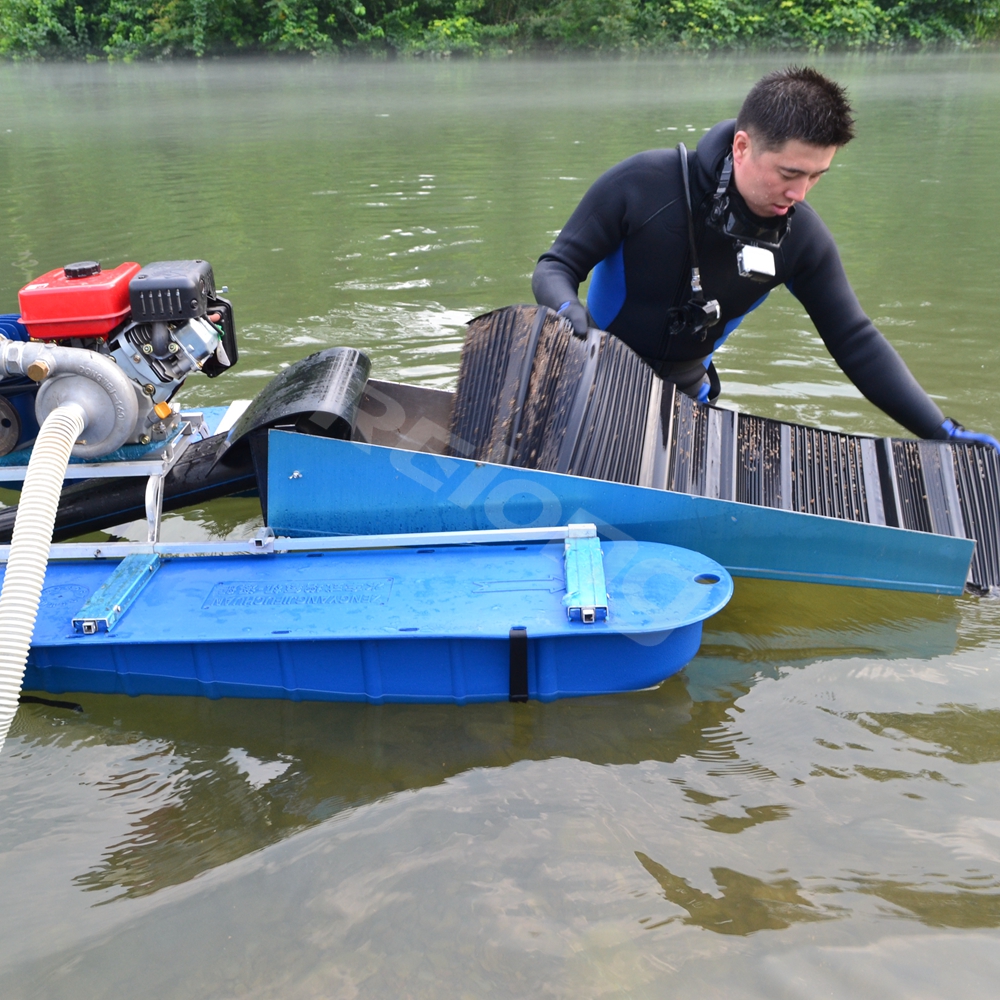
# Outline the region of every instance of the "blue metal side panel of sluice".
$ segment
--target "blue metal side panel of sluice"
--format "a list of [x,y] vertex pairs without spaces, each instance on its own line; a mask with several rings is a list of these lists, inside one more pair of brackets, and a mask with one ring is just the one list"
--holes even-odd
[[457,530],[595,522],[603,537],[663,542],[703,552],[739,576],[960,595],[963,591],[975,542],[969,540],[860,523],[577,477],[271,430],[269,442],[268,519],[276,533],[292,535]]

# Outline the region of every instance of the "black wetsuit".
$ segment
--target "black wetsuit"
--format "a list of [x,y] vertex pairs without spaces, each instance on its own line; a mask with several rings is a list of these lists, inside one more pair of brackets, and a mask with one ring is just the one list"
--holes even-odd
[[721,318],[702,341],[697,335],[668,333],[668,312],[691,298],[687,219],[678,150],[644,151],[614,166],[594,183],[534,271],[533,288],[537,302],[556,308],[577,297],[579,286],[593,269],[587,306],[595,325],[617,336],[692,395],[709,398],[708,378],[702,375],[715,351],[748,313],[763,302],[771,288],[784,283],[806,309],[833,358],[866,397],[903,426],[921,437],[933,437],[945,416],[916,381],[898,354],[864,313],[846,277],[834,240],[816,212],[805,202],[797,206],[782,245],[774,252],[776,276],[763,283],[739,276],[733,240],[706,225],[704,220],[735,133],[732,119],[712,128],[689,154],[691,194],[695,212],[696,243],[705,295],[720,302]]

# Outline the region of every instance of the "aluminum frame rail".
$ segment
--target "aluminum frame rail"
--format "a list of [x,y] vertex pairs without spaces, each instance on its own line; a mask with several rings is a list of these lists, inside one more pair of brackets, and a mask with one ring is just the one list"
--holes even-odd
[[[50,561],[108,560],[121,559],[114,570],[71,619],[75,632],[87,636],[112,630],[167,559],[230,556],[261,556],[298,552],[338,552],[416,547],[423,550],[434,547],[495,544],[517,542],[536,543],[562,541],[566,589],[563,601],[568,620],[591,624],[608,619],[608,595],[600,541],[593,523],[576,523],[563,526],[424,533],[401,533],[377,535],[306,538],[277,537],[268,526],[260,530],[254,538],[243,541],[196,543],[55,543],[50,550]],[[1,546],[0,565],[8,560],[11,546]]]
[[[277,537],[270,527],[261,528],[252,539],[232,541],[177,542],[76,542],[52,543],[49,561],[92,559],[120,559],[133,555],[155,555],[174,558],[223,556],[260,555],[289,552],[327,552],[455,545],[477,545],[521,542],[530,543],[597,537],[596,526],[588,523],[570,525],[474,530],[310,537]],[[11,545],[0,545],[0,565],[8,561]]]

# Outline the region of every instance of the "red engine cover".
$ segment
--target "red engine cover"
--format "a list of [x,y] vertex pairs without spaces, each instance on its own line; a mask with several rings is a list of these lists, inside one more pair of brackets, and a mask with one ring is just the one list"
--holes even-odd
[[111,270],[76,278],[68,278],[63,268],[57,268],[35,279],[20,290],[18,296],[22,320],[32,338],[50,340],[77,337],[105,337],[129,315],[129,281],[142,269],[138,263],[126,262]]

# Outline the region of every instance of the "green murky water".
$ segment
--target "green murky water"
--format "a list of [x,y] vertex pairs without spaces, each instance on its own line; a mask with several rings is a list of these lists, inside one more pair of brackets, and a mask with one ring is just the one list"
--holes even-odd
[[[0,991],[4,997],[663,997],[994,997],[1000,965],[1000,605],[994,602],[739,581],[733,604],[707,627],[703,651],[686,671],[652,692],[539,706],[379,707],[81,696],[84,714],[36,705],[22,707],[0,763]],[[376,375],[446,386],[454,382],[464,321],[482,310],[528,299],[532,265],[596,174],[635,150],[687,140],[734,110],[769,61],[321,66],[4,67],[0,72],[0,311],[13,310],[21,283],[69,260],[208,258],[234,298],[243,354],[239,370],[213,382],[191,379],[184,400],[198,406],[252,395],[282,366],[325,344],[357,344],[372,354]],[[1000,59],[995,54],[823,61],[852,90],[860,116],[859,137],[811,196],[838,240],[860,299],[944,409],[970,426],[998,433],[996,329]],[[719,361],[728,402],[755,412],[880,433],[895,429],[842,378],[792,297],[776,292],[728,343]],[[242,499],[169,518],[167,538],[246,533],[257,524],[254,501]]]

